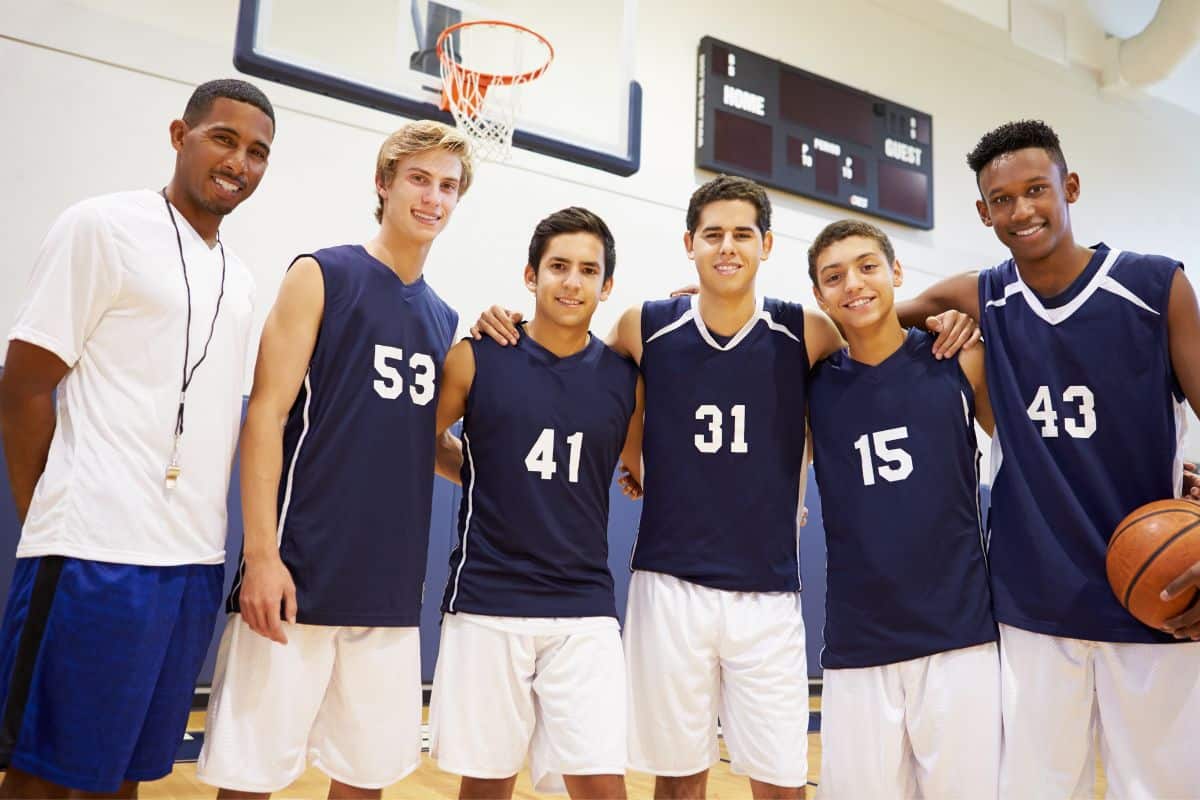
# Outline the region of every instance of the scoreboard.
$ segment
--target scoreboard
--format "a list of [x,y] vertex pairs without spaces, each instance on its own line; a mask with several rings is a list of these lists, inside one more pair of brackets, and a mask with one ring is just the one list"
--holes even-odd
[[696,167],[744,176],[768,186],[923,229],[933,228],[932,116],[706,36],[699,46],[697,69]]

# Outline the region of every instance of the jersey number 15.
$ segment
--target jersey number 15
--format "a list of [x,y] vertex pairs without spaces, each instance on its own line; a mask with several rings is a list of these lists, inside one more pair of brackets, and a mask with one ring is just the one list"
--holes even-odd
[[[907,427],[903,426],[861,435],[853,444],[854,449],[858,451],[860,456],[863,482],[864,486],[873,486],[876,481],[876,473],[888,482],[898,482],[904,480],[913,473],[913,463],[911,455],[906,451],[898,447],[892,447],[891,443],[906,439],[908,435]],[[873,445],[875,457],[888,464],[876,468],[871,451]]]

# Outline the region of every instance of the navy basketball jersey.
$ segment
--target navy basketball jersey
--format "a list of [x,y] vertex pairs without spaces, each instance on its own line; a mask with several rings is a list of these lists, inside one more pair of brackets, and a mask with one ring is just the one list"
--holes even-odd
[[607,566],[609,490],[635,404],[637,368],[593,337],[580,353],[558,358],[525,333],[514,347],[503,347],[488,338],[472,342],[476,371],[468,397],[463,423],[462,501],[459,518],[459,542],[452,554],[442,611],[518,617],[616,616],[612,575]]
[[723,341],[706,328],[699,314],[698,296],[645,303],[642,310],[643,353],[641,366],[645,382],[644,505],[631,565],[633,569],[660,572],[713,588],[737,591],[798,591],[799,581],[797,513],[805,447],[805,411],[808,362],[802,306],[763,298],[754,316],[732,337]]
[[[324,283],[324,311],[309,367],[284,429],[283,466],[278,499],[279,551],[296,584],[299,623],[328,625],[409,626],[418,625],[430,524],[435,446],[435,417],[441,368],[457,324],[457,316],[420,277],[409,285],[359,245],[323,249],[310,256],[319,263]],[[229,597],[228,611],[237,612],[244,561]]]
[[1043,634],[1102,641],[1167,642],[1174,639],[1141,624],[1120,607],[1105,578],[1106,545],[1118,521],[1141,504],[1179,495],[1181,476],[1180,444],[1184,429],[1182,398],[1169,358],[1166,314],[1171,282],[1180,264],[1168,258],[1111,250],[1101,243],[1081,276],[1059,296],[1044,300],[1023,282],[1012,259],[979,274],[979,295],[991,400],[996,420],[989,552],[997,621]]
[[956,359],[938,360],[932,355],[932,336],[913,328],[898,351],[874,367],[853,360],[844,350],[819,363],[810,379],[809,416],[827,546],[827,589],[823,668],[859,668],[898,662],[995,640],[978,493],[978,456],[974,426],[974,392]]

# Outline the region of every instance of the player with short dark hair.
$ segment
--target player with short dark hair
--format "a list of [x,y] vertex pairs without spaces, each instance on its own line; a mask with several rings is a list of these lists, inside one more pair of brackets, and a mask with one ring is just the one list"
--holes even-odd
[[816,365],[810,380],[808,411],[827,545],[827,589],[824,627],[820,796],[828,800],[882,797],[995,798],[997,789],[1001,734],[997,632],[992,614],[979,497],[975,418],[991,430],[982,348],[964,349],[955,360],[933,357],[930,333],[901,327],[894,305],[894,287],[901,285],[904,273],[885,232],[868,223],[845,219],[823,228],[808,251],[815,298],[844,333],[848,346]]
[[515,348],[505,348],[490,339],[460,341],[448,354],[437,415],[439,433],[463,418],[462,508],[444,599],[441,641],[430,709],[431,753],[442,769],[462,775],[461,798],[500,798],[512,795],[516,774],[528,755],[534,786],[540,791],[568,791],[573,798],[623,798],[627,750],[625,671],[607,548],[609,488],[618,458],[626,449],[625,464],[638,470],[638,368],[588,332],[592,315],[611,290],[615,256],[612,235],[603,220],[586,209],[571,207],[547,216],[535,228],[524,273],[526,286],[536,297],[536,311]]
[[383,141],[376,164],[378,233],[365,244],[330,247],[294,259],[264,326],[242,438],[242,491],[245,533],[241,564],[226,607],[230,615],[222,638],[197,774],[202,781],[221,787],[220,797],[264,796],[287,786],[304,772],[310,760],[331,777],[330,796],[378,797],[382,787],[406,777],[420,762],[422,700],[418,625],[426,562],[433,487],[436,399],[443,360],[453,336],[458,316],[424,280],[425,261],[471,180],[470,142],[459,132],[441,123],[414,120]]
[[755,224],[763,235],[770,231],[772,210],[770,198],[763,186],[749,179],[722,174],[698,187],[690,197],[685,217],[686,230],[696,232],[701,213],[704,208],[714,202],[740,200],[750,203],[755,208]]
[[773,244],[769,198],[759,185],[742,177],[720,176],[696,189],[689,204],[684,244],[699,276],[699,295],[648,302],[624,313],[615,340],[640,362],[647,397],[643,443],[645,504],[633,555],[625,633],[630,689],[630,767],[657,775],[657,794],[669,797],[703,796],[708,770],[717,757],[716,721],[719,714],[734,772],[750,777],[756,796],[802,797],[807,783],[808,690],[804,628],[800,605],[797,524],[803,478],[808,367],[836,350],[842,341],[826,316],[804,312],[802,306],[755,295],[758,265],[769,257]]
[[530,241],[528,249],[528,262],[537,274],[546,248],[555,237],[563,234],[582,233],[590,234],[596,238],[603,247],[603,278],[607,280],[613,277],[616,262],[615,243],[613,237],[606,223],[598,216],[586,209],[575,207],[569,207],[548,216],[539,222]]
[[[1122,609],[1106,581],[1105,551],[1115,526],[1127,513],[1148,502],[1179,495],[1183,401],[1200,408],[1200,316],[1193,289],[1174,259],[1075,243],[1068,207],[1080,198],[1080,176],[1067,170],[1056,135],[1044,122],[1007,123],[984,136],[968,159],[979,187],[978,214],[1013,255],[997,267],[944,280],[898,308],[907,323],[942,308],[957,307],[979,318],[987,344],[987,371],[995,421],[989,563],[1001,638],[1004,747],[1001,768],[1001,797],[1075,797],[1090,793],[1096,740],[1103,754],[1109,791],[1119,796],[1183,797],[1200,787],[1200,767],[1189,749],[1200,733],[1200,644],[1177,640],[1200,637],[1200,608],[1194,606],[1159,632],[1143,625]],[[1200,564],[1169,589],[1200,582]]]
[[844,219],[830,224],[821,230],[810,246],[807,253],[809,277],[815,288],[819,290],[818,271],[819,256],[830,247],[850,237],[856,237],[871,240],[888,265],[894,265],[896,261],[895,252],[889,237],[879,228],[864,221],[852,219]]
[[1060,170],[1063,175],[1069,174],[1069,169],[1056,132],[1044,122],[1036,120],[1022,120],[1000,126],[985,134],[967,156],[967,164],[977,178],[994,159],[1019,151],[1032,148],[1041,150]]
[[3,697],[0,761],[7,769],[0,797],[64,797],[81,792],[134,797],[138,783],[170,774],[211,637],[222,590],[228,481],[238,436],[245,365],[252,326],[254,291],[252,275],[218,235],[223,219],[254,193],[265,172],[275,129],[270,104],[259,90],[241,81],[217,81],[198,86],[183,118],[170,123],[170,142],[176,153],[174,173],[166,188],[109,194],[80,202],[60,215],[43,243],[10,340],[0,396],[0,420],[14,501],[23,526],[0,642],[0,691]]

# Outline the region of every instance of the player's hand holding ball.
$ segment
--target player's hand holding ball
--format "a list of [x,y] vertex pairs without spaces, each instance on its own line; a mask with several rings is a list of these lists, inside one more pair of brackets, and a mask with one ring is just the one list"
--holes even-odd
[[1109,582],[1118,600],[1138,620],[1151,627],[1171,633],[1178,638],[1200,639],[1200,604],[1195,603],[1200,585],[1200,506],[1188,500],[1173,499],[1153,502],[1138,508],[1119,523],[1109,543],[1106,564]]

